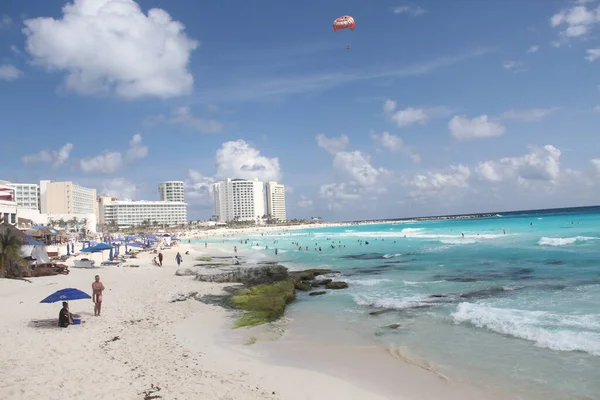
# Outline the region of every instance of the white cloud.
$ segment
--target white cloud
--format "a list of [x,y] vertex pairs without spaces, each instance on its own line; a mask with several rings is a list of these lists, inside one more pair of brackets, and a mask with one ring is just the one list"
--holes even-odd
[[418,16],[425,14],[427,11],[421,7],[416,5],[404,5],[402,6],[395,7],[391,10],[396,14],[408,14],[415,17]]
[[434,196],[443,191],[468,188],[471,172],[469,167],[461,164],[450,166],[450,170],[448,173],[432,172],[416,175],[404,184],[412,188],[410,195],[414,197],[425,197]]
[[388,172],[382,168],[375,168],[370,162],[370,157],[366,154],[359,151],[352,151],[350,152],[338,152],[334,157],[333,164],[334,168],[342,174],[345,178],[349,178],[353,182],[361,186],[373,186],[378,183],[381,176]]
[[23,72],[17,68],[12,65],[8,64],[2,64],[4,65],[0,65],[0,80],[12,81],[17,79],[21,77],[23,74]]
[[121,152],[105,152],[101,154],[93,157],[79,160],[79,163],[81,170],[86,173],[102,173],[106,174],[113,173],[119,170],[123,164],[123,158]]
[[333,137],[329,138],[323,134],[319,134],[316,136],[317,144],[318,146],[324,149],[328,152],[333,155],[337,153],[345,150],[349,145],[349,139],[347,135],[342,134],[338,137]]
[[560,150],[551,145],[546,145],[542,147],[533,147],[529,153],[519,157],[507,157],[496,160],[481,162],[476,166],[476,171],[481,179],[496,183],[509,181],[513,182],[524,181],[554,181],[559,177],[560,169],[560,158],[561,154]]
[[215,182],[214,178],[205,176],[199,171],[192,169],[188,170],[188,180],[185,181],[185,195],[187,203],[195,204],[207,207],[211,206],[213,203],[213,185]]
[[413,152],[411,148],[405,144],[403,140],[398,136],[391,134],[388,132],[384,132],[381,134],[372,133],[371,137],[375,142],[377,144],[381,146],[385,149],[391,152],[396,153],[404,153],[408,155],[415,163],[419,163],[421,159],[419,155]]
[[549,108],[541,108],[521,110],[510,110],[503,113],[499,118],[505,120],[516,120],[528,122],[534,122],[539,121],[555,113],[559,109],[556,107]]
[[313,207],[313,201],[305,196],[301,194],[300,199],[297,204],[299,208],[309,208]]
[[142,136],[139,134],[135,134],[129,142],[129,146],[124,155],[120,152],[114,151],[105,151],[97,156],[81,159],[79,161],[79,165],[82,171],[86,173],[109,174],[117,171],[127,162],[132,162],[139,159],[145,158],[148,154],[148,147],[142,143]]
[[262,181],[280,181],[282,177],[282,172],[280,167],[278,158],[269,158],[262,155],[258,149],[243,140],[240,139],[236,141],[229,141],[222,144],[221,148],[217,150],[216,157],[217,169],[215,177],[219,179],[234,178],[249,179],[253,179],[257,178]]
[[103,187],[101,193],[108,196],[113,196],[119,199],[135,199],[138,190],[138,186],[135,182],[128,180],[124,178],[112,178],[103,181],[102,183]]
[[519,61],[514,61],[508,60],[510,61],[504,61],[502,65],[504,66],[502,67],[510,71],[517,72],[522,71],[523,63]]
[[414,108],[410,107],[403,110],[396,110],[397,106],[396,102],[392,100],[387,100],[384,104],[383,108],[384,112],[388,118],[392,121],[399,127],[404,127],[409,126],[416,123],[423,124],[428,120],[428,116],[425,110],[421,108]]
[[595,168],[598,175],[600,175],[600,158],[596,159],[594,159],[590,160],[590,161]]
[[325,201],[328,209],[337,211],[342,210],[345,206],[362,198],[363,194],[363,189],[350,183],[330,183],[319,186],[319,197]]
[[55,168],[65,163],[69,158],[71,152],[74,146],[70,143],[67,143],[57,151],[51,150],[43,150],[38,153],[34,155],[28,155],[21,158],[21,161],[25,164],[47,163],[52,164]]
[[586,51],[588,55],[585,58],[587,61],[592,62],[600,58],[600,48],[595,48],[597,49],[589,49]]
[[61,19],[45,17],[25,20],[26,49],[36,63],[49,69],[66,72],[65,85],[69,89],[82,94],[113,93],[122,98],[132,99],[147,96],[167,98],[190,93],[193,87],[193,77],[188,68],[191,52],[199,46],[197,42],[188,38],[181,23],[174,21],[166,11],[158,8],[150,9],[146,15],[134,0],[75,0],[63,6]]
[[219,133],[224,129],[223,124],[217,120],[194,116],[189,107],[185,106],[186,107],[180,107],[172,111],[171,116],[166,116],[162,114],[148,118],[145,122],[149,125],[161,123],[177,124],[202,133]]
[[567,38],[572,37],[580,37],[588,34],[591,30],[594,24],[600,22],[600,7],[593,9],[588,9],[584,2],[578,2],[578,4],[568,9],[564,9],[553,15],[550,21],[552,27],[560,27],[564,28],[561,32],[562,36]]
[[489,120],[487,115],[483,115],[470,119],[466,116],[463,115],[459,116],[455,116],[449,121],[448,126],[451,133],[454,137],[460,140],[466,140],[480,138],[488,138],[502,135],[505,131],[505,127],[499,123],[490,121]]
[[135,134],[129,143],[129,148],[126,154],[128,160],[133,160],[145,158],[148,154],[148,147],[142,144],[142,136],[139,134]]
[[529,53],[535,53],[539,51],[539,46],[537,45],[534,45],[530,46],[526,52]]

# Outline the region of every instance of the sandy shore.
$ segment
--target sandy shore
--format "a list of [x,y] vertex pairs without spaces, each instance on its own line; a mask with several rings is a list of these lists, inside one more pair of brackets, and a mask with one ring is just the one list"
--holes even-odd
[[[144,399],[146,395],[159,395],[161,399],[217,399],[221,400],[286,399],[294,400],[321,399],[490,399],[477,391],[448,382],[433,373],[389,357],[383,366],[376,352],[358,348],[314,349],[293,336],[288,337],[278,324],[233,331],[231,312],[193,300],[171,302],[178,295],[196,292],[201,295],[222,293],[223,285],[195,281],[190,277],[175,277],[175,254],[189,249],[191,254],[184,257],[183,267],[193,266],[193,257],[225,254],[215,245],[206,252],[184,245],[163,252],[165,259],[163,268],[151,266],[152,255],[145,253],[127,263],[140,267],[106,267],[94,269],[71,269],[70,275],[32,278],[33,283],[11,280],[0,280],[0,295],[3,344],[0,348],[0,399]],[[81,314],[84,324],[63,329],[56,326],[60,303],[40,305],[39,301],[59,289],[73,287],[91,293],[90,287],[95,274],[100,274],[105,290],[102,317],[94,317],[92,300],[70,301],[71,312]],[[50,326],[34,326],[32,320],[54,319]],[[249,337],[259,337],[258,343],[251,345],[246,342]],[[370,380],[373,376],[383,376],[387,379]]]

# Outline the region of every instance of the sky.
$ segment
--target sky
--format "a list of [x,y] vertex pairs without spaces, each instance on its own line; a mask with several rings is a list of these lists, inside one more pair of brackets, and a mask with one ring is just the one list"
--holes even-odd
[[[321,216],[326,220],[355,220],[577,206],[600,204],[600,0],[415,0],[264,2],[175,0],[1,0],[0,11],[0,179],[33,183],[43,179],[72,181],[121,198],[157,200],[159,181],[185,180],[189,219],[206,219],[213,214],[212,183],[227,178],[274,180],[286,185],[288,219]],[[357,28],[333,31],[333,21],[343,15],[353,16]]]

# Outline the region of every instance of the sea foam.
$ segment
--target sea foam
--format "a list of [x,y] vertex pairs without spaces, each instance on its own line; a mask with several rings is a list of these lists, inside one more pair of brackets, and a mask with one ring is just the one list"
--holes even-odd
[[460,303],[455,312],[451,314],[456,323],[470,323],[479,328],[485,328],[494,332],[534,342],[536,346],[559,351],[582,351],[593,355],[600,356],[600,334],[597,330],[600,326],[600,315],[558,315],[547,312],[497,308],[470,303]]
[[537,242],[541,246],[563,246],[573,244],[580,243],[592,240],[599,240],[600,238],[596,237],[576,236],[578,237],[561,238],[557,238],[543,237]]

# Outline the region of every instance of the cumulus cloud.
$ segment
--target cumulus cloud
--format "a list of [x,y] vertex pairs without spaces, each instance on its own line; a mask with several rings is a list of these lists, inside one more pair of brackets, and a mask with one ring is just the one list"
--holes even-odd
[[341,210],[350,203],[361,199],[364,192],[359,186],[349,183],[330,183],[319,186],[319,197],[325,201],[328,209],[339,211]]
[[559,177],[560,171],[560,158],[561,154],[560,150],[551,145],[546,145],[542,147],[533,147],[530,152],[522,156],[516,157],[507,157],[496,160],[485,161],[478,164],[476,168],[476,172],[481,179],[494,183],[510,181],[512,182],[533,180],[534,181],[554,181]]
[[278,181],[283,177],[278,158],[270,158],[263,156],[257,148],[241,139],[240,139],[235,141],[229,141],[222,144],[221,148],[217,150],[216,157],[217,168],[215,177],[219,179],[234,178],[249,179],[253,179],[257,178],[263,181]]
[[193,169],[189,169],[188,174],[188,178],[185,182],[185,196],[188,203],[201,206],[208,208],[213,205],[213,184],[215,183],[215,179],[211,177],[205,176],[199,171]]
[[598,175],[600,175],[600,158],[596,159],[594,159],[590,160],[590,161],[594,167]]
[[493,137],[502,135],[505,131],[505,127],[499,123],[490,121],[487,115],[483,115],[470,119],[466,116],[462,115],[456,115],[449,122],[448,127],[452,135],[459,140],[464,140]]
[[533,45],[529,47],[526,52],[529,53],[535,53],[539,51],[539,46],[537,45]]
[[410,157],[415,163],[419,163],[421,159],[419,155],[413,152],[411,148],[405,144],[403,140],[399,136],[391,134],[388,132],[384,132],[381,134],[371,133],[371,137],[374,142],[388,151],[395,153],[404,153]]
[[581,37],[589,34],[594,24],[600,23],[600,7],[588,9],[584,2],[579,2],[572,7],[560,11],[552,16],[550,22],[551,26],[557,28],[559,27],[563,29],[560,33],[563,36],[567,38],[576,37]]
[[188,68],[191,52],[199,46],[196,41],[188,38],[181,23],[173,20],[165,10],[157,8],[150,9],[146,15],[134,0],[74,0],[64,5],[61,19],[42,17],[25,20],[26,49],[35,63],[52,71],[66,72],[65,83],[66,88],[82,94],[111,93],[123,98],[132,99],[147,96],[167,98],[190,93],[193,87],[193,77]]
[[313,206],[313,200],[310,199],[302,194],[300,195],[300,199],[297,204],[299,208],[312,208]]
[[163,123],[178,125],[188,128],[201,133],[219,133],[224,129],[223,124],[219,121],[214,119],[198,117],[194,115],[189,107],[185,106],[174,109],[169,117],[162,114],[150,117],[146,121],[146,125],[153,125]]
[[83,172],[93,174],[108,174],[117,172],[127,162],[132,162],[139,159],[145,158],[148,154],[148,147],[143,144],[141,135],[136,133],[129,142],[129,146],[124,155],[120,152],[114,151],[105,151],[97,156],[81,159],[79,161],[80,168]]
[[371,164],[369,155],[366,154],[359,151],[352,151],[350,152],[340,152],[335,155],[333,161],[334,168],[347,178],[361,186],[372,186],[379,182],[380,176],[387,172],[384,168],[376,168]]
[[410,107],[402,110],[397,110],[397,103],[392,100],[387,100],[384,104],[383,108],[384,112],[388,118],[396,124],[400,128],[409,126],[415,124],[423,124],[427,121],[428,117],[426,110],[419,108],[414,108]]
[[69,158],[71,152],[74,146],[70,143],[67,143],[57,151],[51,150],[43,150],[36,154],[23,156],[21,160],[24,164],[28,164],[28,165],[40,163],[46,163],[51,164],[55,168],[65,163]]
[[595,48],[597,49],[590,49],[586,50],[587,55],[585,58],[587,61],[592,62],[600,58],[600,48]]
[[335,154],[339,152],[344,151],[349,145],[349,139],[347,135],[342,134],[338,137],[333,137],[329,138],[323,134],[319,134],[316,136],[317,144],[318,146],[324,149],[331,154]]
[[461,164],[457,165],[450,165],[448,173],[434,172],[416,175],[404,183],[412,189],[410,195],[418,198],[438,195],[442,191],[468,188],[471,172],[469,167]]
[[103,180],[101,194],[109,196],[113,196],[119,199],[135,199],[139,188],[136,182],[131,181],[124,178],[112,178],[112,179]]
[[423,8],[417,5],[402,5],[404,6],[399,6],[392,8],[392,12],[395,14],[406,14],[410,15],[414,17],[420,16],[426,13],[427,11]]
[[2,64],[4,65],[0,65],[0,80],[11,81],[13,81],[19,79],[23,74],[23,72],[14,66],[9,64]]

